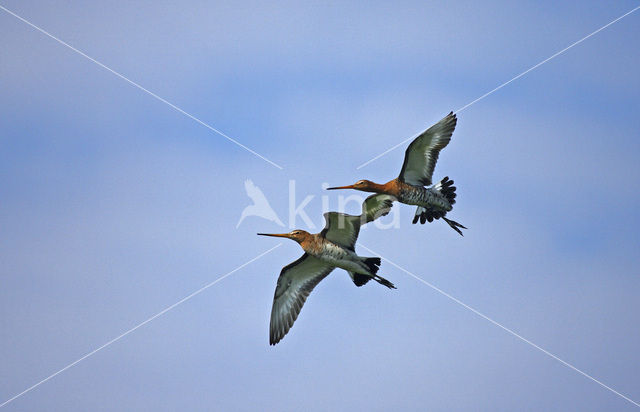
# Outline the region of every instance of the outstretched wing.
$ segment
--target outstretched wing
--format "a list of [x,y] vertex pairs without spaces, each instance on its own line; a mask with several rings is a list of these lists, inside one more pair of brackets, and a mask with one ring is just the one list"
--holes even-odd
[[362,205],[362,214],[357,216],[336,212],[329,212],[324,214],[326,224],[321,234],[328,240],[353,251],[358,237],[361,225],[368,223],[380,217],[388,214],[392,206],[393,201],[396,200],[394,196],[383,194],[375,194],[366,198]]
[[328,212],[323,215],[325,219],[326,223],[325,227],[320,234],[330,241],[353,251],[359,232],[361,223],[361,217],[337,212]]
[[372,221],[382,216],[385,216],[389,213],[393,203],[397,199],[393,196],[384,194],[375,194],[366,198],[362,205],[362,216],[364,216],[364,222],[367,223]]
[[444,118],[417,137],[408,147],[405,153],[405,159],[399,177],[400,180],[406,183],[417,186],[426,186],[431,184],[433,172],[440,152],[449,142],[456,125],[457,121],[456,115],[451,112]]
[[307,298],[315,286],[335,268],[319,259],[305,253],[301,258],[283,268],[278,279],[275,291],[270,323],[270,345],[275,345],[286,335],[297,318],[299,313]]

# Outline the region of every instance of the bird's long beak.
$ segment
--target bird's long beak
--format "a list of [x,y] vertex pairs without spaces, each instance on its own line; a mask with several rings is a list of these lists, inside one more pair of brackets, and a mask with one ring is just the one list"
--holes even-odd
[[346,186],[332,187],[325,189],[328,190],[347,189],[353,189],[354,187],[354,185],[350,185]]
[[261,233],[257,233],[257,235],[265,236],[278,237],[284,237],[288,238],[291,236],[287,233],[281,234],[271,234]]

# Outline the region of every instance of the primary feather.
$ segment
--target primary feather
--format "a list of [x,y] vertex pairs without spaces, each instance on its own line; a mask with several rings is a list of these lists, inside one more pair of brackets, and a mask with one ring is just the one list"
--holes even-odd
[[415,139],[406,149],[404,161],[399,177],[400,181],[416,186],[427,186],[432,184],[432,178],[435,166],[438,159],[439,153],[450,141],[457,122],[456,115],[451,112],[437,123],[429,128]]

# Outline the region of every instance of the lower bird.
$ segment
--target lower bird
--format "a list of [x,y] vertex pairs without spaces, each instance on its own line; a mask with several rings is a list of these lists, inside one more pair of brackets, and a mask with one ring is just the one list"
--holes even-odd
[[321,233],[311,234],[303,230],[294,230],[290,233],[278,234],[270,234],[258,233],[258,235],[290,238],[299,243],[305,253],[299,259],[283,268],[278,279],[272,308],[270,326],[270,345],[275,345],[286,335],[297,318],[302,307],[313,288],[336,268],[341,268],[347,271],[356,286],[362,286],[372,279],[389,288],[396,288],[391,282],[377,274],[381,261],[380,257],[360,257],[355,252],[355,245],[361,225],[389,213],[394,197],[386,195],[371,195],[362,204],[362,214],[358,216],[335,212],[324,213],[326,224]]
[[439,153],[449,143],[457,122],[456,115],[452,112],[414,139],[405,152],[404,162],[399,176],[384,184],[378,184],[368,180],[360,180],[352,185],[328,188],[328,190],[343,189],[352,189],[369,192],[392,195],[401,203],[418,206],[412,223],[417,223],[418,219],[423,225],[427,221],[431,222],[435,219],[442,219],[453,229],[463,236],[461,229],[467,229],[463,225],[445,217],[447,213],[451,211],[456,197],[454,181],[446,177],[436,184],[429,187],[424,187],[432,184],[432,177]]

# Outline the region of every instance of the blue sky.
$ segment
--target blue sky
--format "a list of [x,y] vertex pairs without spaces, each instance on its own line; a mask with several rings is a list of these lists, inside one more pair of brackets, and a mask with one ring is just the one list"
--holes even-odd
[[[264,192],[281,219],[287,223],[289,180],[295,180],[298,200],[314,195],[306,211],[320,230],[323,195],[335,209],[339,194],[322,191],[322,184],[348,184],[365,177],[379,182],[395,177],[402,163],[403,147],[357,171],[357,166],[635,7],[638,2],[490,2],[336,4],[179,2],[31,2],[5,0],[0,4],[284,167],[277,169],[0,10],[0,325],[0,403],[279,243],[254,233],[282,231],[276,224],[253,217],[235,229],[242,209],[250,203],[244,191],[244,179],[252,179]],[[359,242],[639,403],[640,399],[639,265],[640,103],[638,11],[460,113],[452,142],[441,154],[434,177],[451,176],[460,196],[451,217],[469,227],[462,239],[441,222],[423,226],[409,225],[413,209],[399,205],[402,226],[394,230],[363,229]],[[337,270],[314,290],[291,332],[277,347],[268,346],[268,320],[279,269],[302,254],[294,242],[284,242],[276,250],[7,405],[5,410],[391,410],[633,410],[635,406],[383,261],[380,273],[398,286],[393,292],[374,284],[355,289],[345,272]]]

